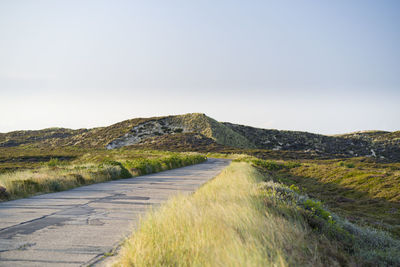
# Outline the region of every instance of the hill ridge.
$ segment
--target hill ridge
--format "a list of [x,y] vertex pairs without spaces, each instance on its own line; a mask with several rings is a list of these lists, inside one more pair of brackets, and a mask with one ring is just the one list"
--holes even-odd
[[[381,131],[377,130],[371,131],[361,131],[339,135],[327,135],[298,131],[264,129],[227,122],[219,122],[203,113],[187,113],[189,114],[164,116],[145,118],[135,118],[119,122],[109,126],[87,129],[47,128],[42,130],[24,131],[15,131],[7,133],[0,133],[0,147],[32,146],[37,147],[60,147],[73,146],[91,148],[103,148],[112,149],[146,144],[146,147],[157,149],[158,142],[175,145],[171,141],[177,142],[192,143],[187,147],[193,149],[193,141],[200,146],[207,144],[207,149],[212,147],[220,149],[223,147],[237,149],[260,149],[278,151],[300,151],[306,153],[315,153],[319,155],[333,155],[343,157],[366,156],[394,160],[400,160],[400,131],[394,132]],[[215,141],[215,145],[210,144]]]

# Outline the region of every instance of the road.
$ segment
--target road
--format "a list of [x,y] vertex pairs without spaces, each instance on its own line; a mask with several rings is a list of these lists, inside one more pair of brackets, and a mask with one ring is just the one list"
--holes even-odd
[[140,216],[144,214],[148,208],[159,205],[178,192],[185,193],[193,192],[200,186],[215,176],[231,162],[229,160],[219,159],[210,159],[204,163],[144,176],[85,186],[71,190],[0,203],[0,266],[87,266],[92,264],[101,265],[104,253],[110,252],[118,246],[132,231],[137,226]]

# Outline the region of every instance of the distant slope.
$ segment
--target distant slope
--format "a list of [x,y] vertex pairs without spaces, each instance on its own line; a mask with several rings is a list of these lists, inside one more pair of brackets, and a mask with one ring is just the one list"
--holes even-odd
[[217,143],[222,145],[240,148],[255,148],[255,145],[247,139],[247,138],[221,123],[203,114],[198,113],[189,114],[176,116],[172,117],[172,122],[176,124],[181,125],[185,128],[186,132],[197,132],[202,134],[205,136],[215,140]]
[[23,145],[29,145],[37,147],[55,147],[74,146],[96,148],[106,147],[110,149],[125,146],[137,144],[143,142],[147,139],[165,135],[171,136],[177,133],[197,133],[214,140],[217,144],[227,146],[242,148],[256,148],[252,143],[242,136],[223,124],[203,114],[194,113],[183,115],[133,119],[120,122],[107,127],[101,127],[90,129],[83,129],[75,130],[60,128],[52,128],[34,131],[16,131],[8,133],[0,133],[0,147],[13,147]]
[[400,160],[400,132],[368,131],[331,136],[295,131],[286,131],[257,128],[225,122],[221,123],[201,113],[191,113],[182,115],[132,119],[120,122],[107,127],[74,130],[61,128],[52,128],[35,131],[16,131],[8,133],[0,133],[0,147],[32,147],[43,148],[66,147],[70,146],[86,148],[103,148],[112,149],[126,146],[159,149],[168,149],[169,146],[178,150],[213,151],[221,151],[221,149],[255,149],[281,151],[295,151],[301,154],[307,153],[315,156],[336,157],[343,157],[366,156],[392,160]]
[[329,136],[305,132],[293,131],[287,131],[268,129],[263,129],[229,123],[222,124],[229,127],[235,131],[253,142],[258,149],[283,150],[310,152],[315,152],[321,155],[334,155],[342,157],[363,156],[367,156],[391,159],[400,159],[400,141],[398,132],[393,133],[381,131],[372,131],[334,136]]
[[342,134],[334,135],[332,135],[336,137],[353,138],[366,139],[371,140],[381,136],[383,136],[387,134],[390,134],[390,132],[385,131],[373,130],[370,130],[366,131],[360,131]]
[[166,134],[161,136],[147,138],[139,143],[128,146],[126,148],[139,149],[143,149],[175,151],[183,152],[183,151],[206,152],[218,152],[225,151],[228,149],[226,146],[218,144],[215,140],[207,137],[202,134],[198,133],[178,133],[170,135]]
[[370,142],[381,143],[385,143],[400,146],[400,131],[391,132],[383,131],[360,131],[362,132],[357,132],[344,134],[340,135],[335,135],[338,137],[354,139],[357,139],[366,140]]
[[53,147],[74,146],[96,148],[104,147],[109,143],[124,134],[128,132],[135,126],[141,123],[154,119],[155,118],[135,118],[137,119],[126,120],[107,127],[101,127],[89,129],[80,129],[76,130],[61,128],[51,128],[33,131],[17,131],[6,133],[0,133],[0,147],[11,147],[23,145],[30,145],[36,147]]
[[139,144],[148,138],[153,138],[158,136],[169,135],[179,133],[199,133],[206,137],[213,139],[218,144],[226,146],[241,148],[256,148],[248,139],[221,123],[220,123],[204,114],[196,113],[191,113],[191,114],[163,117],[157,118],[140,123],[135,126],[126,134],[114,140],[107,145],[107,148],[111,149],[129,145]]
[[86,133],[90,130],[84,129],[74,130],[62,128],[47,128],[49,129],[37,130],[19,131],[15,131],[7,133],[0,133],[0,147],[12,147],[22,145],[30,144],[47,143],[51,143],[56,140],[65,140],[70,138],[74,136],[81,135]]

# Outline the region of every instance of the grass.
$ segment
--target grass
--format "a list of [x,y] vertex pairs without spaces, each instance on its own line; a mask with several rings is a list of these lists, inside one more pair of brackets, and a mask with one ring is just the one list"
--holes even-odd
[[142,220],[138,229],[125,243],[114,266],[295,266],[331,266],[365,264],[378,265],[400,264],[396,256],[400,249],[400,243],[382,233],[358,227],[344,220],[339,220],[337,216],[324,209],[320,203],[298,194],[295,189],[273,181],[264,182],[265,177],[248,163],[233,163],[218,176],[191,195],[174,197],[158,209],[152,211]]
[[137,158],[157,158],[170,155],[177,155],[180,153],[174,153],[167,151],[159,151],[152,149],[137,149],[123,148],[110,150],[104,149],[98,149],[75,147],[62,147],[53,149],[18,146],[20,147],[0,148],[0,173],[26,169],[35,169],[47,164],[50,160],[57,160],[61,163],[74,164],[99,163],[108,160],[113,160],[120,161],[131,160]]
[[43,163],[47,162],[52,159],[57,159],[61,161],[70,162],[78,158],[84,154],[88,152],[88,150],[73,148],[75,147],[70,147],[54,149],[45,149],[35,148],[24,146],[20,146],[18,147],[0,147],[0,174],[21,169],[31,169],[41,167]]
[[274,182],[247,163],[235,162],[216,178],[205,185],[192,195],[174,197],[159,209],[150,212],[141,222],[139,228],[125,243],[114,266],[295,266],[394,266],[399,265],[400,242],[392,238],[386,233],[368,228],[359,227],[343,219],[328,210],[318,201],[301,194],[296,186],[289,187],[281,183]]
[[138,118],[127,120],[105,127],[101,127],[89,129],[80,129],[76,130],[60,128],[52,128],[34,131],[17,131],[6,133],[0,133],[0,150],[3,148],[15,148],[17,147],[43,149],[55,149],[69,147],[78,147],[82,149],[100,149],[104,147],[112,141],[125,135],[134,127],[146,122],[167,119],[172,123],[183,128],[176,129],[175,133],[182,132],[184,127],[187,130],[202,134],[214,140],[219,144],[243,148],[248,147],[253,148],[254,146],[251,142],[244,137],[223,124],[216,121],[203,114],[197,113],[191,113],[182,115],[145,118]]
[[132,145],[129,147],[136,149],[152,149],[156,148],[157,150],[174,151],[180,152],[185,151],[201,152],[216,151],[220,151],[225,149],[226,147],[215,142],[215,140],[207,137],[201,134],[193,133],[177,133],[170,135],[165,135],[149,138],[143,142],[138,144]]
[[[339,249],[338,258],[339,262],[344,265],[367,266],[400,266],[400,259],[398,256],[400,252],[400,240],[391,237],[388,233],[371,228],[365,227],[361,227],[351,223],[325,208],[321,202],[299,193],[299,189],[293,185],[289,187],[283,184],[270,181],[262,185],[262,191],[265,196],[265,201],[270,210],[274,210],[280,214],[284,213],[288,214],[292,213],[301,214],[308,224],[313,230],[319,240],[326,238]],[[326,248],[324,253],[330,253]]]
[[11,171],[0,174],[0,187],[4,189],[0,191],[0,200],[7,200],[31,196],[37,194],[61,191],[84,185],[147,174],[180,167],[202,162],[207,158],[197,153],[173,153],[150,151],[142,151],[120,150],[107,151],[96,151],[84,154],[72,162],[59,160],[58,158],[52,158],[48,161],[44,162],[32,169],[19,169],[15,171]]
[[369,197],[378,199],[381,198],[393,202],[400,202],[400,164],[392,163],[394,164],[371,164],[349,160],[347,161],[341,161],[337,163],[334,161],[316,162],[304,163],[301,167],[291,170],[292,175],[315,178],[324,183],[330,183],[339,185],[361,192],[365,192]]
[[277,180],[284,182],[289,185],[294,184],[306,193],[313,197],[320,199],[332,210],[345,217],[352,222],[363,225],[368,225],[380,229],[385,230],[400,238],[400,163],[394,163],[388,164],[363,162],[356,159],[342,161],[318,161],[304,162],[299,166],[292,168],[280,170],[274,173]]
[[60,128],[51,128],[34,131],[17,131],[6,133],[0,133],[0,148],[12,148],[16,147],[33,148],[57,149],[66,147],[95,148],[101,148],[105,146],[113,140],[127,133],[135,126],[142,123],[161,118],[163,117],[154,117],[152,118],[138,118],[127,120],[105,127],[101,127],[89,129],[80,129],[76,130]]
[[245,137],[238,133],[234,131],[230,128],[219,122],[209,117],[204,114],[198,113],[190,113],[187,114],[175,116],[171,118],[173,122],[182,125],[186,128],[193,132],[200,133],[207,137],[215,140],[219,144],[231,147],[244,148],[254,148],[254,144]]

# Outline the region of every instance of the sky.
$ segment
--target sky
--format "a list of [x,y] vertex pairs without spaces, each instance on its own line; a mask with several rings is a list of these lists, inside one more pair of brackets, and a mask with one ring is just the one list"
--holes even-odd
[[49,127],[86,128],[109,125],[130,118],[201,112],[217,120],[265,128],[305,131],[326,134],[332,134],[375,129],[391,131],[400,130],[400,1],[394,0],[292,0],[260,1],[212,0],[196,1],[70,0],[1,0],[0,5],[0,132],[27,129],[40,129]]

